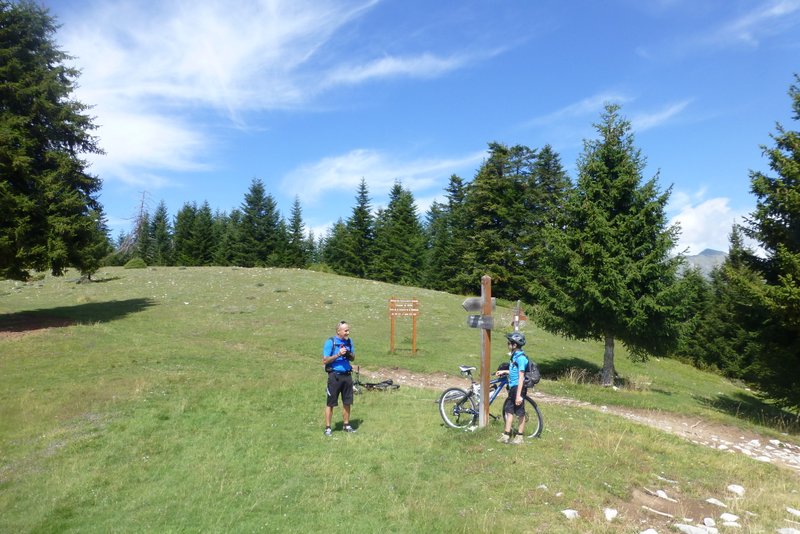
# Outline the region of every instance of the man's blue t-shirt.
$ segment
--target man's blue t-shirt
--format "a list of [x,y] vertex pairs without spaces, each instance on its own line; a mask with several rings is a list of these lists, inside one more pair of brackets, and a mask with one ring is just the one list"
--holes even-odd
[[[327,358],[335,354],[338,354],[341,347],[343,346],[347,347],[352,354],[355,355],[352,339],[342,340],[338,336],[334,336],[326,340],[323,350],[323,358]],[[338,373],[343,373],[352,371],[352,367],[349,360],[343,356],[340,356],[330,364],[331,366],[331,370]]]
[[520,371],[524,372],[527,367],[529,361],[523,350],[518,350],[513,353],[509,366],[509,381],[508,385],[511,389],[516,388],[519,382],[519,373]]

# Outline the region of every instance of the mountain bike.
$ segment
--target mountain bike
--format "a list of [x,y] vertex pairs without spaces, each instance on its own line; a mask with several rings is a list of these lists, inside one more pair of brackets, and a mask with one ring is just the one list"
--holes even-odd
[[[458,367],[462,375],[470,379],[471,385],[467,390],[456,387],[447,388],[439,398],[438,403],[440,414],[446,425],[453,428],[466,428],[478,425],[479,415],[478,407],[480,402],[481,389],[480,384],[475,381],[472,374],[476,367],[463,365]],[[525,437],[531,438],[540,436],[543,429],[543,419],[537,403],[526,394],[523,400],[526,414]],[[508,376],[493,377],[489,382],[490,388],[489,400],[490,406],[508,383]],[[502,419],[502,415],[499,417],[490,413],[492,419]]]
[[355,377],[353,381],[353,386],[354,394],[361,394],[364,390],[373,391],[371,390],[383,391],[399,389],[400,385],[398,384],[394,384],[392,379],[388,379],[378,382],[362,382],[360,379],[360,367],[356,367],[355,373]]

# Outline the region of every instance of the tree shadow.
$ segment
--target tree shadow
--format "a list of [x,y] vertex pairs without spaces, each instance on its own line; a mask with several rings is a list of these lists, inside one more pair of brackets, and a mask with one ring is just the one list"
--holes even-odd
[[586,377],[591,377],[598,376],[602,369],[597,365],[582,359],[574,358],[562,358],[548,361],[544,363],[536,362],[543,377],[552,380],[556,380],[568,375],[577,373]]
[[131,314],[143,311],[156,304],[152,299],[142,298],[94,303],[88,303],[76,305],[26,311],[0,315],[0,333],[23,333],[46,328],[61,327],[84,323],[103,323],[121,319]]
[[795,434],[800,432],[800,416],[796,414],[772,404],[767,403],[756,395],[741,392],[731,395],[720,395],[710,399],[697,399],[700,403],[707,407],[759,425],[765,426],[789,433]]

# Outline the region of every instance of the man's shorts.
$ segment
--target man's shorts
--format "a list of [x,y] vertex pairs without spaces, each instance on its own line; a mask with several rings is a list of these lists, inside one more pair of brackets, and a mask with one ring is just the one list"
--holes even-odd
[[351,374],[338,374],[334,372],[328,373],[327,392],[327,406],[331,407],[338,406],[338,397],[341,393],[342,403],[345,405],[351,405],[353,402],[353,382]]
[[507,413],[518,417],[522,417],[526,416],[524,399],[527,393],[526,389],[523,387],[522,394],[523,401],[518,407],[515,403],[516,395],[516,387],[512,390],[508,390],[509,394],[503,405],[503,413]]

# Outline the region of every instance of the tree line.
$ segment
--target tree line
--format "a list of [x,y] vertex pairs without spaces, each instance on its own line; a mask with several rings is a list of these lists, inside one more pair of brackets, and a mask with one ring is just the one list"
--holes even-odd
[[[361,181],[350,216],[336,222],[327,234],[317,238],[306,231],[298,198],[286,220],[260,180],[254,179],[240,207],[228,213],[212,213],[208,203],[186,203],[171,220],[162,201],[152,215],[143,211],[130,235],[123,235],[112,248],[98,195],[101,181],[87,172],[83,154],[100,152],[88,106],[71,98],[79,72],[63,65],[69,56],[54,45],[55,22],[45,9],[29,1],[0,3],[0,277],[27,280],[31,270],[62,274],[70,266],[90,275],[104,263],[124,263],[135,257],[149,265],[221,265],[323,268],[339,274],[464,294],[473,293],[482,274],[491,275],[496,296],[526,302],[529,314],[545,330],[574,338],[604,342],[602,384],[615,383],[615,344],[622,343],[633,357],[675,356],[755,386],[785,406],[800,409],[800,133],[777,124],[772,146],[763,146],[771,172],[749,174],[757,209],[740,225],[732,227],[729,259],[706,280],[698,271],[683,270],[683,257],[674,253],[680,228],[669,225],[664,211],[671,191],[659,189],[658,176],[643,179],[644,159],[618,106],[608,104],[595,127],[597,137],[585,141],[574,184],[562,167],[559,156],[549,145],[539,148],[490,142],[487,156],[470,181],[452,174],[446,187],[444,201],[434,203],[423,217],[418,213],[412,193],[397,181],[384,208],[373,210],[366,180]],[[800,77],[789,89],[794,120],[800,120]],[[745,237],[757,244],[756,251],[745,244]]]

